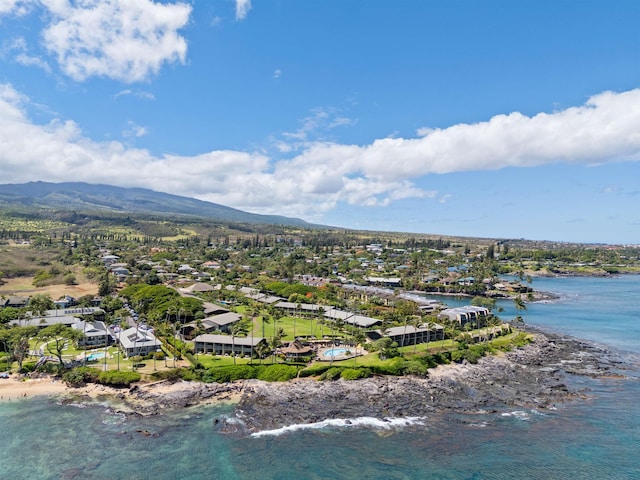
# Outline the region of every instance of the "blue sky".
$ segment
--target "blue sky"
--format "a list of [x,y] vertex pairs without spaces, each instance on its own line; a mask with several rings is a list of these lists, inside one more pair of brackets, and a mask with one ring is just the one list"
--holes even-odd
[[640,2],[630,1],[345,0],[203,0],[162,2],[147,0],[0,0],[0,183],[81,181],[147,188],[202,199],[253,212],[296,216],[312,222],[351,228],[471,236],[610,243],[640,243]]

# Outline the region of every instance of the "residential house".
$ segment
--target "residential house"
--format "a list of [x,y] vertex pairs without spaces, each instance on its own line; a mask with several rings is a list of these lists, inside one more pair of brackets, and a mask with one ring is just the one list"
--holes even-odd
[[262,343],[266,343],[265,339],[261,337],[234,337],[227,335],[222,335],[204,334],[195,337],[194,342],[196,352],[201,353],[213,353],[217,355],[223,355],[227,354],[239,356],[251,356],[255,354],[256,347]]
[[431,324],[428,328],[424,325],[417,328],[409,325],[394,327],[387,329],[383,332],[380,330],[371,331],[366,334],[369,339],[373,341],[377,340],[383,337],[388,337],[398,344],[399,347],[443,340],[444,336],[444,329],[441,325],[435,324]]
[[467,323],[472,322],[476,323],[480,320],[486,319],[489,315],[489,311],[487,308],[478,306],[462,306],[464,307],[459,307],[442,310],[438,315],[438,318],[447,319],[451,321],[458,322],[462,327]]
[[78,347],[93,347],[104,346],[112,343],[113,338],[104,322],[98,321],[90,322],[77,319],[75,323],[71,325],[72,328],[83,333],[83,337],[78,340]]
[[145,356],[160,350],[161,348],[161,343],[153,334],[151,330],[147,330],[140,328],[133,327],[126,330],[119,332],[117,338],[121,348],[125,354],[126,357],[137,356]]

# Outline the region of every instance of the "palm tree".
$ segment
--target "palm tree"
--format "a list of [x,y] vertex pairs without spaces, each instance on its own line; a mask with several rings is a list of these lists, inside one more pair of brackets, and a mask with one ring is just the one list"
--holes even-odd
[[525,303],[520,294],[513,299],[515,307],[518,311],[523,311],[527,310],[526,304]]
[[263,357],[271,351],[271,349],[267,342],[262,341],[256,345],[255,350],[259,358],[260,364],[262,364]]
[[362,343],[366,341],[366,336],[362,330],[358,329],[355,329],[353,335],[353,340],[355,345],[354,360],[354,366],[358,365],[357,364],[357,345]]
[[231,329],[232,343],[232,353],[233,357],[234,365],[236,365],[235,342],[235,337],[242,335],[246,336],[248,332],[248,323],[246,317],[232,325]]
[[202,319],[199,318],[196,320],[196,324],[194,334],[194,348],[196,356],[196,360],[198,360],[198,351],[195,347],[195,338],[202,334],[206,332],[206,331],[202,322]]
[[296,338],[296,325],[298,316],[302,314],[300,314],[301,307],[301,303],[298,302],[296,305],[296,313],[293,318],[294,319],[293,328],[293,333],[294,341]]
[[[518,312],[526,311],[527,309],[526,305],[524,301],[520,295],[516,296],[518,297],[514,297],[514,304]],[[523,331],[524,330],[526,330],[525,325],[524,319],[521,317],[519,313],[518,314],[516,318],[517,322],[522,324]]]
[[266,338],[265,329],[265,324],[269,324],[271,319],[271,315],[264,313],[261,318],[262,328],[262,337],[265,338]]
[[318,322],[320,322],[321,328],[321,337],[323,337],[324,317],[324,316],[326,312],[325,308],[322,306],[320,306],[317,311],[318,317]]
[[269,343],[269,346],[272,350],[273,355],[273,359],[272,363],[275,363],[275,353],[282,343],[281,340],[285,334],[284,329],[280,328],[276,330],[274,330],[274,335],[271,339]]
[[[418,338],[417,330],[421,327],[423,326],[423,318],[418,316],[414,316],[411,320],[411,326],[414,327],[414,354],[416,353],[417,347],[417,336]],[[426,325],[427,327],[427,343],[428,345],[429,337],[429,329],[428,331],[429,326],[428,321]]]

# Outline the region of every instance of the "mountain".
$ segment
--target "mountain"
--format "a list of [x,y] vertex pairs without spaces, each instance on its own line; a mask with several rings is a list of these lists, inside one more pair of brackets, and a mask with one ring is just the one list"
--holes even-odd
[[124,188],[106,185],[98,185],[79,182],[51,183],[38,181],[21,184],[8,184],[0,185],[0,207],[20,206],[25,207],[74,211],[109,211],[131,213],[186,215],[225,222],[282,225],[289,226],[309,227],[314,226],[300,219],[274,215],[263,215],[250,213],[225,206],[192,198],[169,194],[141,188]]

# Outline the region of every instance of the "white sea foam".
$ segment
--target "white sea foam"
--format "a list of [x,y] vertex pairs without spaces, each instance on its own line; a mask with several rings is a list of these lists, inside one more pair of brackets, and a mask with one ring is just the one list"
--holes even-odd
[[528,412],[522,411],[515,411],[511,412],[506,412],[501,414],[502,417],[513,417],[520,420],[524,421],[528,421],[530,419],[530,415]]
[[399,429],[413,425],[424,425],[424,421],[427,417],[386,417],[382,419],[371,417],[359,417],[348,419],[329,419],[319,422],[304,424],[296,424],[283,427],[276,429],[257,432],[252,434],[251,437],[273,436],[277,436],[298,431],[331,428],[349,428],[356,427],[387,430],[395,429]]

